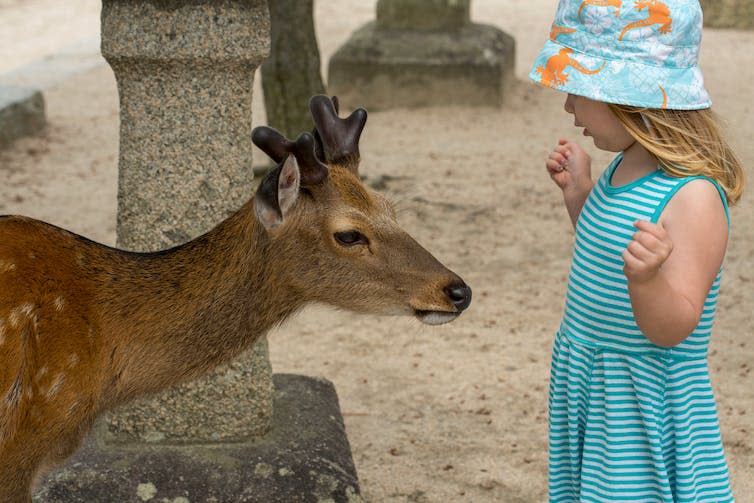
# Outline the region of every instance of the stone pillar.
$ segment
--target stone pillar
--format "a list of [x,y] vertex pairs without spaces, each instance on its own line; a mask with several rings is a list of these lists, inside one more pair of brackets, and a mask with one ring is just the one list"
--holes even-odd
[[470,22],[470,0],[377,0],[377,21],[368,23],[353,33],[350,39],[332,56],[329,66],[328,90],[350,106],[363,106],[369,109],[452,105],[501,106],[514,71],[514,39],[495,27]]
[[[253,193],[251,126],[253,71],[268,54],[270,26],[265,0],[199,0],[188,2],[173,0],[102,0],[102,53],[116,75],[120,99],[120,139],[117,238],[118,247],[138,251],[160,250],[181,244],[207,231],[244,204]],[[265,339],[232,364],[221,367],[205,378],[171,389],[158,397],[128,404],[106,418],[105,443],[197,443],[245,439],[265,433],[269,425],[272,403],[272,380]]]
[[704,25],[708,27],[719,28],[754,29],[754,0],[700,0],[704,16]]

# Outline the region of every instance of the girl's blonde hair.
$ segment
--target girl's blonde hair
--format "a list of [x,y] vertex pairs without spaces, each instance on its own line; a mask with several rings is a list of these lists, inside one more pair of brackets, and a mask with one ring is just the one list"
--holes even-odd
[[612,111],[635,139],[657,158],[662,169],[671,176],[682,177],[698,175],[709,177],[718,183],[723,191],[729,204],[734,204],[740,199],[744,186],[744,173],[741,163],[726,141],[715,115],[710,109],[694,110],[678,110],[641,108],[614,104],[608,104]]

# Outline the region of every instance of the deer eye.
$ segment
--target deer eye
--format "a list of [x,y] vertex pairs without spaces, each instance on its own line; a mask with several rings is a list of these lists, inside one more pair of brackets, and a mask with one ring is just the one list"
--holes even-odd
[[351,231],[338,232],[334,233],[334,238],[340,245],[344,246],[365,245],[369,243],[366,237],[358,231],[353,230]]

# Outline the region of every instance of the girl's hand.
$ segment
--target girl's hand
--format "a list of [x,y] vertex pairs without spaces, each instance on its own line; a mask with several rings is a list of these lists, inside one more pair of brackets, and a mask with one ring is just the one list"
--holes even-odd
[[546,162],[546,167],[551,178],[564,193],[572,193],[577,194],[588,193],[592,186],[591,173],[591,158],[578,144],[565,139],[560,139],[557,146],[553,149]]
[[663,224],[656,224],[639,220],[634,225],[638,230],[622,255],[624,262],[624,272],[629,281],[637,283],[643,283],[654,278],[673,250],[673,245]]

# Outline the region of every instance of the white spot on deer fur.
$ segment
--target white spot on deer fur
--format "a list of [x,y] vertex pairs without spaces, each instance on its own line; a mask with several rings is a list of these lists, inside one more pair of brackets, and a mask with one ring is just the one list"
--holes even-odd
[[4,260],[0,260],[0,272],[10,272],[16,269],[16,265],[8,260],[2,259]]
[[30,303],[26,303],[18,307],[12,309],[8,318],[12,328],[16,328],[21,324],[22,316],[24,316],[31,319],[34,311],[34,305]]
[[148,501],[154,497],[157,492],[155,485],[151,483],[142,483],[137,486],[137,490],[136,495],[143,501]]
[[37,383],[43,377],[47,374],[48,370],[48,366],[43,366],[37,373],[34,378]]
[[59,296],[54,300],[54,304],[57,311],[62,311],[64,304],[64,299],[60,296]]
[[12,309],[8,318],[11,328],[16,328],[20,325],[21,315],[20,317],[20,312],[18,308],[13,308],[15,309]]
[[23,314],[25,314],[27,317],[31,317],[34,307],[31,303],[25,303],[19,308]]
[[77,354],[73,353],[75,354],[71,354],[69,358],[69,365],[70,367],[74,367],[79,362],[79,358]]
[[50,386],[47,393],[47,398],[50,399],[57,393],[62,385],[65,378],[64,373],[59,373],[54,380]]

